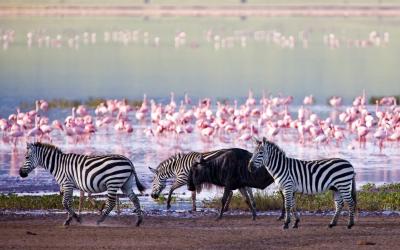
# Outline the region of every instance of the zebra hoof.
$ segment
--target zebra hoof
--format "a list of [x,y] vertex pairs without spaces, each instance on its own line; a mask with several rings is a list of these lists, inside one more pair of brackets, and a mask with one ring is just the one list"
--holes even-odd
[[289,228],[288,224],[289,226],[289,223],[285,223],[283,226],[284,231],[285,230]]
[[351,229],[354,224],[349,224],[348,226],[347,224],[347,229]]
[[334,223],[332,223],[327,226],[330,228],[332,228],[336,226],[336,224]]
[[75,215],[74,217],[76,221],[80,224],[82,223],[82,220],[80,216],[79,215]]
[[280,216],[275,220],[280,221],[285,218],[284,217],[284,216],[280,215],[282,216]]
[[167,209],[168,211],[171,207],[171,205],[169,204],[167,204]]
[[140,225],[143,221],[143,216],[141,215],[139,216],[138,217],[136,223],[136,227],[139,227]]
[[68,227],[70,225],[70,221],[68,220],[67,220],[63,223],[64,227]]

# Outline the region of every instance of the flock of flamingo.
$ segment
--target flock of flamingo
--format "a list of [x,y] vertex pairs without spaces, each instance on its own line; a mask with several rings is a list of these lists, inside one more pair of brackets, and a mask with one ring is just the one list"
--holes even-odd
[[[281,48],[286,48],[293,49],[297,47],[308,48],[309,46],[312,30],[304,30],[300,31],[296,34],[286,35],[279,31],[274,29],[270,30],[258,30],[254,31],[244,30],[235,30],[230,35],[217,30],[210,29],[204,32],[203,38],[208,44],[212,44],[215,50],[232,48],[237,47],[247,47],[248,43],[252,41],[260,43],[271,44],[275,45]],[[175,48],[187,47],[196,48],[202,43],[194,38],[190,39],[185,31],[178,31],[173,35],[173,39],[169,38],[162,39],[159,35],[152,34],[148,31],[123,29],[121,30],[104,31],[102,37],[105,44],[113,44],[126,46],[132,44],[141,44],[148,46],[159,47],[161,43],[170,44],[172,40]],[[98,42],[98,38],[102,35],[95,32],[88,31],[80,32],[72,31],[64,32],[52,35],[45,30],[28,31],[25,36],[26,38],[26,43],[29,48],[35,47],[40,48],[60,48],[64,47],[78,49],[82,46],[94,45]],[[329,48],[334,49],[343,47],[348,48],[384,47],[388,45],[390,37],[388,32],[378,32],[373,30],[364,38],[352,38],[332,33],[323,34],[323,45]],[[0,40],[3,50],[7,50],[16,40],[16,32],[12,29],[0,29]]]
[[168,104],[159,103],[144,96],[142,104],[137,107],[133,107],[125,100],[115,100],[111,99],[99,104],[93,111],[82,105],[72,108],[72,113],[63,120],[50,120],[47,116],[49,105],[45,100],[36,100],[36,109],[24,112],[19,110],[5,118],[0,118],[1,143],[15,146],[29,140],[52,141],[52,137],[59,135],[69,138],[75,143],[89,143],[92,137],[102,131],[111,137],[116,133],[123,133],[130,134],[141,133],[150,138],[169,137],[179,139],[189,134],[197,133],[200,138],[207,143],[216,140],[228,143],[235,141],[248,141],[254,136],[266,136],[273,140],[277,136],[290,136],[291,140],[297,141],[299,145],[314,144],[319,145],[330,144],[338,146],[350,142],[347,146],[354,149],[355,146],[365,147],[367,141],[376,145],[382,150],[386,141],[398,146],[400,141],[400,106],[397,105],[395,97],[385,97],[376,102],[375,108],[366,105],[366,98],[365,94],[355,98],[351,106],[342,106],[342,97],[332,97],[329,101],[332,111],[331,116],[324,118],[313,112],[314,99],[312,95],[305,97],[301,106],[292,105],[293,96],[263,96],[258,101],[254,96],[250,90],[248,96],[244,103],[240,104],[235,100],[232,104],[219,102],[214,106],[209,98],[201,99],[195,106],[186,93],[178,105],[172,92]]

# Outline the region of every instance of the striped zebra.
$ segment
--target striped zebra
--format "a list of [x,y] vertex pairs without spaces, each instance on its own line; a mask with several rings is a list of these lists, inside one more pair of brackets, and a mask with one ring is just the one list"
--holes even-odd
[[22,178],[27,177],[30,172],[38,166],[42,166],[54,176],[63,193],[63,205],[69,214],[63,225],[68,226],[73,218],[80,223],[81,219],[74,211],[72,207],[72,199],[73,189],[75,188],[88,193],[99,193],[107,191],[107,197],[105,209],[97,223],[100,224],[114,208],[116,199],[117,192],[120,188],[124,194],[128,196],[135,206],[135,210],[138,216],[136,226],[139,226],[143,219],[143,214],[140,207],[139,199],[132,190],[134,179],[137,187],[140,192],[144,191],[144,186],[140,183],[132,163],[128,158],[120,155],[105,155],[93,156],[70,153],[66,154],[53,145],[38,142],[27,144],[27,151],[24,165],[20,169],[19,173]]
[[[201,153],[197,152],[190,152],[185,154],[179,153],[170,157],[159,164],[156,169],[149,167],[150,171],[155,174],[152,184],[152,191],[151,196],[153,199],[157,199],[162,191],[166,186],[167,179],[172,178],[176,178],[171,187],[168,195],[167,202],[167,209],[170,209],[171,205],[170,204],[173,191],[178,188],[182,186],[187,184],[188,177],[190,169],[196,159],[201,156],[205,159],[209,159],[211,157],[216,156],[226,151],[226,149],[221,149],[223,150],[219,150]],[[192,191],[192,210],[196,212],[196,191]]]
[[334,195],[335,207],[335,213],[329,225],[330,228],[336,226],[339,215],[344,205],[344,200],[349,206],[349,221],[347,227],[350,229],[354,224],[354,216],[356,204],[355,171],[353,167],[348,161],[338,158],[332,158],[320,160],[306,161],[287,157],[284,151],[275,144],[269,141],[264,136],[263,141],[256,140],[257,145],[252,158],[249,163],[249,171],[251,171],[251,163],[256,169],[264,165],[272,176],[284,195],[285,203],[285,214],[284,229],[287,229],[290,222],[290,212],[293,207],[295,218],[295,222],[292,228],[297,228],[300,220],[299,215],[295,209],[295,193],[312,194],[322,193],[328,190],[332,190]]

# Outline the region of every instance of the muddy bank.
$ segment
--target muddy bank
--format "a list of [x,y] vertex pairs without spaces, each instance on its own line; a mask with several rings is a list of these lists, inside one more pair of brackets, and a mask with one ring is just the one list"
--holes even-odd
[[331,216],[303,216],[299,229],[291,229],[284,232],[281,228],[282,223],[275,220],[276,216],[259,216],[256,221],[250,220],[249,216],[235,216],[229,215],[220,221],[214,221],[214,215],[210,215],[193,218],[185,218],[146,216],[143,226],[138,228],[134,227],[135,217],[126,215],[109,217],[102,226],[95,226],[96,215],[90,214],[84,216],[82,225],[74,224],[67,229],[61,226],[65,216],[64,214],[36,215],[27,215],[3,214],[0,218],[0,236],[1,248],[33,249],[52,248],[87,249],[103,248],[112,249],[201,249],[286,249],[291,248],[312,249],[333,248],[354,249],[369,245],[375,249],[397,249],[400,233],[400,216],[372,216],[358,217],[354,228],[350,230],[345,228],[346,218],[342,216],[339,226],[333,229],[326,228]]

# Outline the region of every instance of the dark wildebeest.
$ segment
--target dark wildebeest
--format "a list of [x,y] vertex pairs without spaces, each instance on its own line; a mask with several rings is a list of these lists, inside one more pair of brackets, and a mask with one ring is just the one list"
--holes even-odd
[[[222,217],[230,193],[234,190],[238,189],[245,199],[252,212],[252,218],[255,219],[256,215],[255,204],[251,189],[252,188],[264,189],[275,181],[265,168],[260,168],[253,172],[248,172],[248,165],[252,155],[249,151],[237,148],[232,148],[223,153],[211,158],[205,160],[200,156],[196,158],[188,176],[188,188],[191,192],[195,190],[200,191],[202,184],[213,184],[219,186],[224,187],[224,193],[221,201],[222,205],[218,219]],[[284,211],[283,209],[279,219],[283,218]]]

